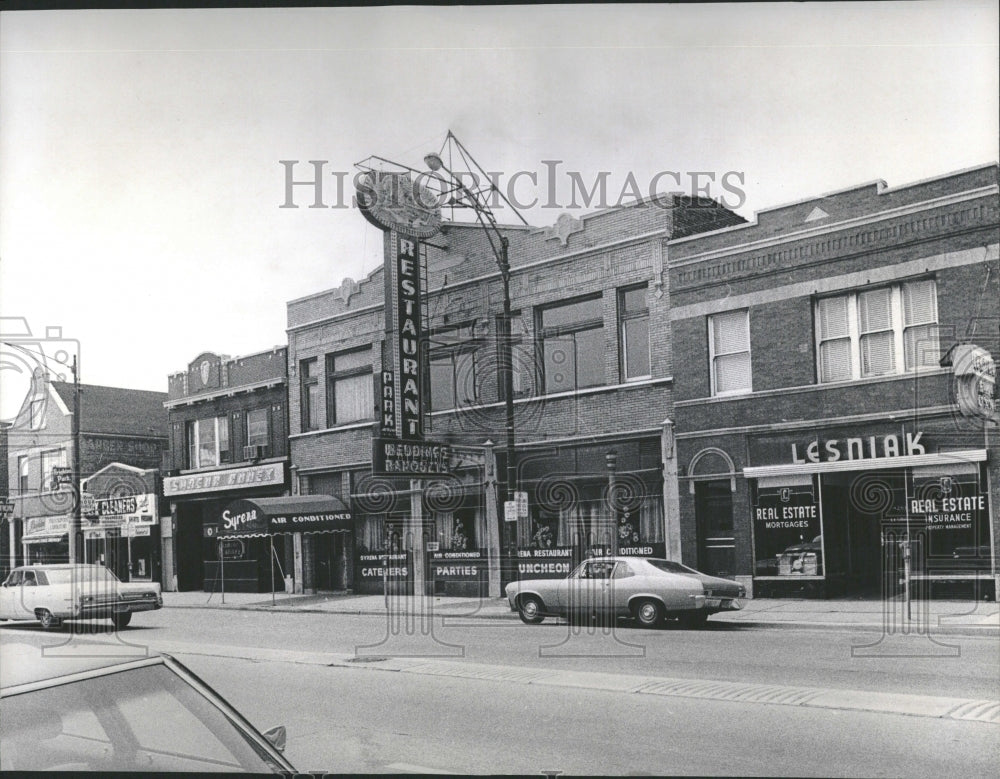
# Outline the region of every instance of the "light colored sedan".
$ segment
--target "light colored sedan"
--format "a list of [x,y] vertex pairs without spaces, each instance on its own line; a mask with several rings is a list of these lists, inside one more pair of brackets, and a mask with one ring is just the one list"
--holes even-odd
[[654,558],[630,557],[599,557],[584,561],[565,579],[526,580],[507,584],[506,593],[511,608],[527,624],[538,624],[547,616],[597,618],[606,620],[629,616],[642,626],[656,627],[669,617],[676,618],[689,625],[702,625],[710,615],[720,611],[740,609],[746,593],[745,586],[731,580],[707,575],[676,562]]
[[45,629],[58,627],[63,620],[96,619],[110,618],[117,629],[129,625],[132,613],[159,609],[163,606],[160,585],[154,582],[123,583],[109,570],[101,565],[38,564],[15,568],[0,587],[0,620],[38,620]]

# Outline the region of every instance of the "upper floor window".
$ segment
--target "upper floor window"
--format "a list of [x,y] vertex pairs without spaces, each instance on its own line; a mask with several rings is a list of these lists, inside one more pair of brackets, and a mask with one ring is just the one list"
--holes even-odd
[[647,284],[619,290],[618,297],[619,351],[621,358],[621,377],[623,381],[647,378],[651,375],[650,360],[649,325],[649,312],[646,300]]
[[[526,332],[523,317],[521,311],[512,311],[511,317],[510,343],[511,347],[512,388],[514,398],[526,396],[529,390],[528,373],[533,365],[530,341],[524,337]],[[498,400],[505,400],[505,387],[503,373],[503,354],[499,351],[502,345],[500,338],[497,338],[497,366],[498,370],[497,381],[498,392],[497,396]],[[496,332],[502,337],[503,317],[499,314],[496,318]]]
[[45,400],[43,397],[30,400],[29,413],[30,430],[38,430],[42,428],[44,424]]
[[923,367],[937,367],[940,356],[937,328],[936,286],[934,280],[921,280],[816,300],[815,306],[818,376],[821,383],[897,374]]
[[186,434],[188,454],[187,467],[194,469],[212,467],[231,460],[229,442],[229,433],[228,416],[195,420],[191,420],[186,423]]
[[55,490],[58,486],[53,483],[54,469],[66,466],[66,449],[55,449],[53,450],[46,450],[41,452],[41,480],[40,489],[43,491]]
[[538,315],[538,330],[542,349],[544,390],[548,394],[597,386],[605,383],[604,359],[605,351],[603,324],[602,299],[598,296],[542,309]]
[[437,331],[432,334],[428,361],[430,382],[431,411],[436,411],[471,405],[479,401],[479,383],[477,375],[477,352],[480,342],[475,338],[471,324]]
[[361,420],[373,419],[375,413],[372,358],[370,346],[362,349],[343,352],[327,356],[327,371],[329,390],[327,398],[329,403],[328,414],[329,425],[344,424]]
[[258,446],[268,446],[270,442],[268,407],[249,410],[246,415],[246,445],[251,447]]
[[319,384],[320,374],[320,367],[317,357],[301,361],[300,366],[301,396],[301,424],[302,432],[322,429],[322,395],[323,387]]
[[751,355],[749,325],[749,311],[744,309],[716,315],[709,317],[709,348],[711,371],[711,390],[713,396],[742,393],[752,391]]
[[18,456],[18,486],[20,494],[24,494],[28,492],[29,488],[29,459],[27,455]]

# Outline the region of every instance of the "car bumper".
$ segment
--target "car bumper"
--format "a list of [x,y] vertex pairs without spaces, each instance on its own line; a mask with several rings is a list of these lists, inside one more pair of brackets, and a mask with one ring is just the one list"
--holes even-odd
[[93,604],[84,604],[75,618],[89,619],[109,618],[115,614],[131,613],[156,610],[162,608],[162,601],[145,600],[147,601],[127,601],[111,603]]
[[706,597],[704,608],[713,612],[724,611],[734,611],[741,610],[744,604],[741,598],[737,597]]

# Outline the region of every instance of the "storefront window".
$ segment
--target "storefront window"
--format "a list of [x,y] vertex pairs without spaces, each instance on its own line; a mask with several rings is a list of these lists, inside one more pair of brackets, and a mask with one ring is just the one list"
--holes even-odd
[[824,570],[821,515],[817,491],[812,476],[759,479],[752,509],[755,561],[755,575],[760,576],[823,576]]

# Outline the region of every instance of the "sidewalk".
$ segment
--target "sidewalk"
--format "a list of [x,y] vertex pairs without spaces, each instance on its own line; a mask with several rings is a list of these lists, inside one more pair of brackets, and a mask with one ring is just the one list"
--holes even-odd
[[[711,617],[710,623],[734,623],[746,627],[881,630],[883,625],[893,624],[900,633],[907,614],[903,601],[762,599],[746,600],[741,611],[719,613]],[[241,593],[212,594],[203,592],[165,592],[163,596],[165,608],[220,609],[368,615],[385,615],[386,601],[383,595],[326,594],[308,595],[275,594],[272,600],[271,594]],[[1000,606],[993,602],[955,601],[912,601],[911,616],[914,631],[921,624],[931,633],[1000,637]],[[389,605],[392,610],[407,613],[423,612],[455,618],[519,619],[510,609],[506,599],[484,599],[432,596],[422,598],[411,596],[390,596]]]

